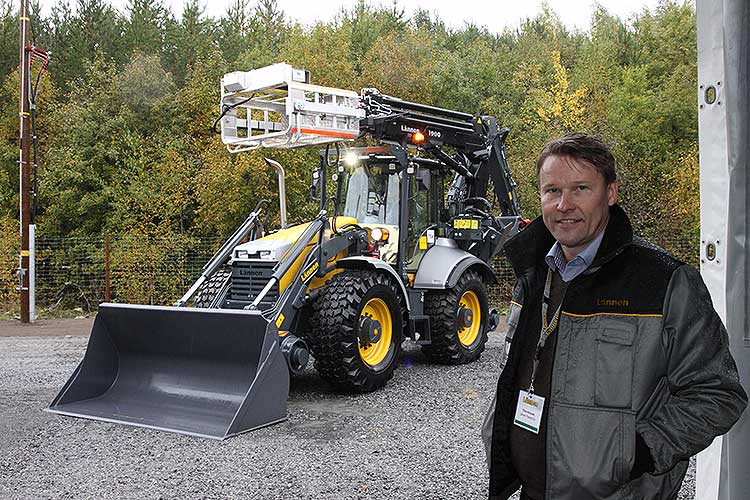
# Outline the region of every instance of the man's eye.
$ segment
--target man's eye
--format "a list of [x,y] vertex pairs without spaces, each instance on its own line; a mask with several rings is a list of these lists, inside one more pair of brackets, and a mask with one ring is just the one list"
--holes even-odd
[[547,188],[545,191],[545,193],[557,193],[558,191],[558,189],[556,188]]
[[584,185],[579,185],[577,189],[582,191],[584,190],[588,190],[589,188],[588,186]]

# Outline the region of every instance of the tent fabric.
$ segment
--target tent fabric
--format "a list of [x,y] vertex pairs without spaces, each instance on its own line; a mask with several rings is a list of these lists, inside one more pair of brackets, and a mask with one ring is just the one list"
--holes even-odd
[[[715,308],[726,324],[730,339],[730,347],[739,369],[741,381],[747,391],[750,386],[750,323],[747,313],[750,302],[750,253],[747,248],[749,195],[748,160],[750,156],[750,90],[748,66],[750,61],[750,4],[746,0],[697,0],[698,54],[698,85],[701,211],[701,271],[712,296]],[[712,445],[698,456],[696,494],[696,500],[738,500],[746,498],[746,492],[750,490],[750,477],[746,472],[750,466],[750,415],[746,412],[729,433],[716,439]]]

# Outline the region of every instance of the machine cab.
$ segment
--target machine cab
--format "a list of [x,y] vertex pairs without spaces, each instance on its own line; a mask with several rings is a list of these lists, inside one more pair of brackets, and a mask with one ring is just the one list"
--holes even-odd
[[426,241],[433,242],[440,226],[439,217],[443,203],[442,177],[443,171],[433,162],[414,162],[414,175],[408,175],[409,181],[405,214],[401,214],[401,187],[404,177],[403,169],[395,157],[388,154],[388,148],[355,148],[343,155],[333,176],[336,186],[337,214],[357,219],[358,225],[370,231],[379,230],[378,234],[388,234],[379,248],[379,257],[390,264],[397,265],[401,230],[406,230],[406,268],[410,271],[416,271],[422,256],[427,249]]

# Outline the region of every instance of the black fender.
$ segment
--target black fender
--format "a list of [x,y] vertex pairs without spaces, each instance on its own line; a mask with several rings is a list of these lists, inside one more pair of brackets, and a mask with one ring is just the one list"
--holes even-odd
[[407,311],[411,311],[407,290],[402,280],[392,266],[380,259],[366,256],[354,256],[336,260],[336,267],[344,269],[373,269],[377,271],[384,272],[393,277],[394,281],[398,283]]
[[463,273],[470,269],[474,270],[479,273],[485,283],[492,285],[493,284],[497,284],[497,279],[493,269],[485,262],[475,256],[471,256],[460,261],[453,269],[450,274],[446,283],[446,288],[454,288]]

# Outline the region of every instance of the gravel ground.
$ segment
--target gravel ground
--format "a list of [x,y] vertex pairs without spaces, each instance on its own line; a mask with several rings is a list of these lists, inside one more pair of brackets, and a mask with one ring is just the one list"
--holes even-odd
[[[503,334],[491,333],[487,350],[478,362],[460,367],[431,366],[412,343],[407,342],[401,365],[386,389],[360,396],[336,395],[311,369],[293,381],[289,397],[289,421],[221,442],[138,428],[63,417],[41,411],[69,377],[86,348],[86,336],[0,336],[0,498],[18,499],[75,498],[201,499],[218,498],[300,499],[457,499],[486,498],[488,481],[479,429],[500,368]],[[694,499],[694,467],[692,463],[679,500]]]

